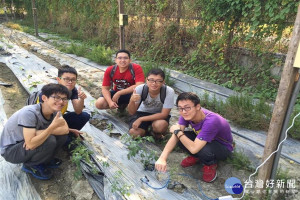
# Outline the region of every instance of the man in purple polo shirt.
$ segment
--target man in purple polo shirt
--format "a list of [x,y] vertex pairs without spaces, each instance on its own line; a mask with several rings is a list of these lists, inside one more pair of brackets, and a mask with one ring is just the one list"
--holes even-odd
[[[155,164],[155,168],[159,171],[166,171],[167,165],[167,158],[168,156],[176,146],[177,143],[183,149],[187,151],[190,155],[181,162],[181,167],[188,167],[193,165],[199,161],[205,165],[202,167],[203,175],[202,180],[206,182],[211,182],[215,180],[217,176],[217,160],[224,160],[229,156],[230,156],[233,150],[233,140],[229,123],[222,117],[218,114],[205,109],[201,107],[199,97],[195,94],[190,92],[180,93],[176,101],[176,104],[181,115],[179,119],[178,124],[174,125],[170,128],[170,132],[173,134],[166,145],[161,155]],[[190,125],[193,131],[183,131]]]

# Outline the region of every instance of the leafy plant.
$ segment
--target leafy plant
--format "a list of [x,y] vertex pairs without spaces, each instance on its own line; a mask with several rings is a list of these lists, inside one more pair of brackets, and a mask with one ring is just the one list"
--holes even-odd
[[121,194],[123,196],[128,196],[130,195],[129,191],[132,186],[133,185],[130,185],[122,183],[121,179],[122,173],[122,171],[118,170],[120,171],[118,171],[114,174],[113,179],[111,185],[111,192],[113,193],[117,192]]
[[81,161],[83,161],[93,166],[93,170],[92,168],[93,173],[98,173],[98,171],[93,164],[93,163],[90,158],[90,156],[93,152],[91,151],[81,143],[81,139],[78,137],[69,144],[69,149],[72,148],[74,148],[75,149],[70,152],[72,153],[71,160],[76,166],[76,170],[74,173],[74,175],[75,179],[79,180],[82,176],[81,168],[80,165]]
[[150,142],[154,143],[154,138],[151,136],[142,137],[138,137],[134,139],[130,136],[126,134],[122,135],[121,139],[124,143],[128,145],[128,149],[129,151],[127,155],[127,158],[130,159],[134,157],[138,156],[141,158],[141,162],[144,164],[144,168],[158,159],[158,156],[156,151],[147,149],[147,148],[142,144],[146,142]]

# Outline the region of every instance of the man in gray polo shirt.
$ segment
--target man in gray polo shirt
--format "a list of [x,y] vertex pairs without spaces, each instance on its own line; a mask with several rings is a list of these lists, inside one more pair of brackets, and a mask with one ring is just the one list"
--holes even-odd
[[43,103],[26,106],[15,113],[9,118],[4,127],[0,137],[0,146],[1,154],[5,159],[6,161],[17,164],[19,163],[23,163],[22,170],[33,175],[35,178],[42,179],[50,179],[52,175],[52,171],[48,168],[56,168],[61,164],[61,160],[53,157],[57,151],[66,141],[69,128],[65,120],[60,115],[60,111],[68,101],[69,97],[69,91],[65,86],[58,84],[47,84],[42,89],[42,97]]

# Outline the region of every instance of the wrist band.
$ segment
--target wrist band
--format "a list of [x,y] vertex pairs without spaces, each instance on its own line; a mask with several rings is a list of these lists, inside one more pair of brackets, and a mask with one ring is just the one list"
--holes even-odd
[[186,135],[184,133],[178,137],[179,141],[180,139],[183,135]]

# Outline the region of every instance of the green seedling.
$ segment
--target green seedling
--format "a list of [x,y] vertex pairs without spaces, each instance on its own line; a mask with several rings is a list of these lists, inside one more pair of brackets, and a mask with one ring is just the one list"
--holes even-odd
[[114,174],[113,179],[111,183],[111,192],[113,193],[117,192],[121,194],[123,196],[130,196],[130,195],[129,191],[132,186],[133,185],[127,185],[129,184],[122,183],[121,177],[122,175],[122,171],[118,170],[120,171],[118,171]]

